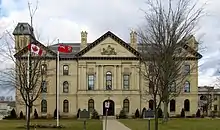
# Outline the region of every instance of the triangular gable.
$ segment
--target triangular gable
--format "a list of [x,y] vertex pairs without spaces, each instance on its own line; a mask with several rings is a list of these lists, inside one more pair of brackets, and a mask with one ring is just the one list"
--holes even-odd
[[[103,41],[107,38],[109,37],[116,41],[117,42],[122,46],[132,53],[136,56],[139,57],[140,55],[140,53],[136,50],[133,48],[128,44],[121,39],[113,33],[109,31],[103,35],[96,40],[92,43],[90,44],[85,48],[76,54],[76,57],[80,57],[89,51]],[[196,59],[201,59],[202,57],[202,55],[188,45],[187,44],[183,44],[182,47],[183,48],[187,51],[194,56],[195,56]]]
[[[54,56],[58,55],[47,47],[42,44],[38,41],[36,41],[32,43],[38,46],[42,49],[46,51],[48,53],[47,56],[48,54],[52,56]],[[17,57],[22,56],[28,52],[28,46],[25,47],[14,55],[14,57]]]
[[133,48],[128,44],[121,39],[117,36],[111,32],[109,31],[103,35],[92,43],[90,44],[85,48],[76,54],[77,57],[80,57],[96,46],[104,40],[109,37],[114,40],[119,44],[132,53],[136,56],[139,57],[140,55],[140,53]]

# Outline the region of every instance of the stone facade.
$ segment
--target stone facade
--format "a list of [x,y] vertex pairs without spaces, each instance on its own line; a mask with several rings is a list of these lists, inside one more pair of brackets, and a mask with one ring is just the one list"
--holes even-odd
[[[60,75],[59,73],[60,81],[58,85],[60,91],[59,96],[60,97],[59,104],[60,112],[61,116],[76,116],[78,109],[87,109],[94,108],[101,115],[105,114],[105,110],[104,107],[105,101],[110,101],[109,115],[117,115],[123,107],[129,115],[135,113],[136,109],[142,110],[144,107],[148,109],[151,98],[149,95],[145,96],[144,91],[147,87],[143,82],[143,77],[140,76],[139,69],[138,53],[139,47],[137,41],[137,34],[133,31],[130,33],[131,43],[126,43],[111,32],[109,31],[92,43],[87,43],[87,32],[81,32],[82,38],[81,43],[67,43],[64,45],[69,45],[73,47],[73,52],[70,54],[60,54]],[[179,97],[175,98],[175,110],[171,112],[168,108],[170,115],[180,114],[182,108],[184,108],[184,102],[187,98],[189,102],[189,110],[185,115],[190,115],[195,114],[198,108],[198,68],[191,70],[190,74],[186,79],[191,83],[186,87],[189,87],[189,91],[182,92]],[[48,72],[45,80],[47,91],[46,93],[42,93],[34,105],[34,109],[37,109],[39,116],[53,116],[56,106],[56,86],[57,88],[56,79],[56,71],[52,72]],[[57,51],[58,44],[55,45],[44,47],[45,51],[48,51],[49,57],[53,57],[46,63],[47,69],[56,68],[56,56],[53,55]],[[24,37],[30,38],[29,41],[33,38],[32,33],[26,34],[19,33],[15,31],[14,34],[16,41]],[[16,96],[17,103],[16,108],[18,113],[22,110],[25,114],[25,106],[20,104],[19,103],[20,97],[17,91]],[[42,112],[42,101],[47,104],[45,112]],[[190,60],[187,64],[198,64],[198,60]],[[22,24],[26,25],[28,23],[19,23],[18,26]],[[19,54],[25,55],[25,51]],[[27,46],[26,42],[22,47]],[[31,30],[30,28],[25,30]],[[187,45],[189,49],[191,47]]]

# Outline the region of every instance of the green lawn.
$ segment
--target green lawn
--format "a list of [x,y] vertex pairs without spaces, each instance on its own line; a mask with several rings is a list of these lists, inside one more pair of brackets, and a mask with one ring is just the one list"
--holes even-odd
[[[23,120],[1,120],[0,123],[0,130],[22,130],[21,128],[17,128],[25,125],[25,121]],[[82,120],[64,119],[62,120],[61,118],[60,123],[61,125],[65,126],[65,128],[61,128],[64,130],[83,130],[83,122]],[[87,123],[87,130],[102,130],[102,121],[100,120],[88,120]],[[34,120],[30,121],[33,122],[30,124],[52,124],[56,125],[56,120],[52,120],[52,119],[50,120]],[[50,128],[45,129],[41,128],[37,128],[37,130],[56,130],[55,128],[49,129]],[[57,130],[59,130],[58,128]]]
[[[194,119],[190,118],[192,119],[171,119],[168,123],[164,124],[161,124],[161,122],[159,122],[159,130],[220,130],[220,119]],[[148,130],[148,120],[144,120],[138,119],[136,120],[134,119],[130,120],[120,120],[120,122],[121,122],[133,130]],[[151,121],[151,130],[155,129],[154,128],[154,123],[155,122]]]

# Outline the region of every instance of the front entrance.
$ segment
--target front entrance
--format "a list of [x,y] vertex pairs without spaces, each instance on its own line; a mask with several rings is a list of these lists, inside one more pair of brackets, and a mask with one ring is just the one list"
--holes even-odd
[[109,105],[109,107],[108,111],[107,116],[114,116],[114,114],[115,106],[114,101],[110,100],[105,100],[103,103],[103,115],[106,115],[106,111],[105,104],[107,102],[111,103]]

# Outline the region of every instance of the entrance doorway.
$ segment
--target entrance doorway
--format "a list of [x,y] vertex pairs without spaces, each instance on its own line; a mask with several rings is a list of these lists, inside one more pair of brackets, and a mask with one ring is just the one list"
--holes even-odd
[[115,105],[113,100],[105,100],[103,103],[103,115],[106,115],[106,111],[105,104],[107,102],[109,102],[109,107],[108,111],[107,116],[114,116],[114,113]]

